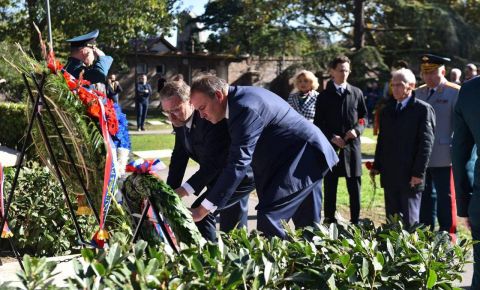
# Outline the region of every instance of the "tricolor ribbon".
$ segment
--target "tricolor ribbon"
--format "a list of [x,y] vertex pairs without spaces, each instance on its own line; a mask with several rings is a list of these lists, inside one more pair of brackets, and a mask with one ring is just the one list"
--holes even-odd
[[[5,215],[4,204],[3,190],[4,184],[4,178],[3,167],[0,161],[0,208],[1,212],[0,216],[0,220],[2,220]],[[6,220],[1,234],[1,238],[9,238],[13,236],[13,234],[9,228],[7,222]]]
[[166,169],[166,165],[160,160],[158,159],[152,160],[148,160],[138,159],[136,160],[131,162],[127,164],[126,168],[126,172],[131,172],[141,174],[151,174],[155,176],[159,176],[159,172],[162,170]]
[[100,221],[99,230],[95,234],[93,240],[105,241],[108,237],[108,233],[105,229],[105,223],[106,219],[112,199],[115,195],[117,178],[117,170],[115,161],[116,159],[116,148],[111,148],[115,146],[108,131],[104,105],[99,96],[98,99],[101,108],[100,125],[102,132],[107,153],[106,158],[104,176],[104,181],[102,195],[102,200],[100,212]]

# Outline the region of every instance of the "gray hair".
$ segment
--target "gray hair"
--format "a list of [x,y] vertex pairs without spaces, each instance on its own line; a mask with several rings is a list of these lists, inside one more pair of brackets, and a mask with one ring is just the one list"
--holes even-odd
[[161,101],[175,97],[179,97],[182,101],[186,101],[190,100],[190,87],[185,82],[180,80],[181,81],[171,81],[166,83],[159,93]]
[[408,84],[416,84],[416,78],[413,72],[409,69],[405,68],[402,68],[393,72],[392,73],[392,79],[396,79],[398,78],[402,80],[404,82]]
[[451,68],[451,73],[455,74],[457,77],[461,77],[462,73],[462,71],[458,68],[453,68],[452,70]]
[[191,88],[191,92],[197,91],[205,94],[213,98],[215,97],[215,93],[218,91],[224,92],[228,90],[229,85],[226,81],[218,77],[211,75],[203,75],[194,80],[192,85]]

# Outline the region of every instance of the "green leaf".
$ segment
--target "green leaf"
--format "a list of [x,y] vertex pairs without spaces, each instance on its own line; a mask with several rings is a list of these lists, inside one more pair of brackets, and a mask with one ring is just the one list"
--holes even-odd
[[106,272],[106,270],[103,264],[96,262],[95,261],[92,265],[92,267],[96,274],[101,277],[105,276]]
[[434,270],[430,269],[429,272],[427,282],[427,289],[431,289],[435,286],[437,279],[437,274]]
[[340,256],[339,258],[341,262],[344,267],[347,267],[348,263],[349,265],[350,259],[350,255],[348,253],[344,253],[346,254]]
[[369,273],[369,264],[367,259],[366,258],[362,258],[362,262],[361,275],[363,279],[366,279],[368,277]]
[[118,244],[116,242],[109,250],[108,254],[107,255],[106,260],[108,264],[109,269],[112,269],[120,258],[120,249]]

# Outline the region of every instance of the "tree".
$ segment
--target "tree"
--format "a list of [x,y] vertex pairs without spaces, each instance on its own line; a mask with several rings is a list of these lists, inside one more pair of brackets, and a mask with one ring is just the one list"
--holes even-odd
[[[157,36],[163,33],[168,33],[173,25],[173,21],[176,11],[177,0],[117,0],[113,2],[105,0],[51,0],[50,4],[54,46],[57,52],[64,55],[68,49],[65,39],[91,31],[98,28],[101,32],[99,40],[100,47],[119,61],[132,50],[129,42],[138,36]],[[29,46],[33,53],[38,53],[38,36],[32,24],[36,23],[46,39],[47,33],[47,27],[45,7],[45,0],[0,0],[8,5],[0,11],[0,24],[3,18],[10,22],[3,30],[0,25],[0,39],[15,42],[19,42],[24,45]]]

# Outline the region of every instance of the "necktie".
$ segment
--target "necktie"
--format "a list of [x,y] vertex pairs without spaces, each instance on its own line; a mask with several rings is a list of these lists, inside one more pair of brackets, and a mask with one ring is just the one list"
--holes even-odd
[[185,126],[184,128],[185,146],[187,150],[190,154],[193,154],[193,152],[190,140],[190,128],[189,128]]
[[402,108],[402,104],[401,103],[397,103],[395,113],[398,114],[399,114]]
[[435,90],[434,89],[430,89],[429,94],[426,100],[427,102],[435,92]]
[[344,94],[343,93],[343,88],[341,87],[340,86],[337,90],[340,95]]

